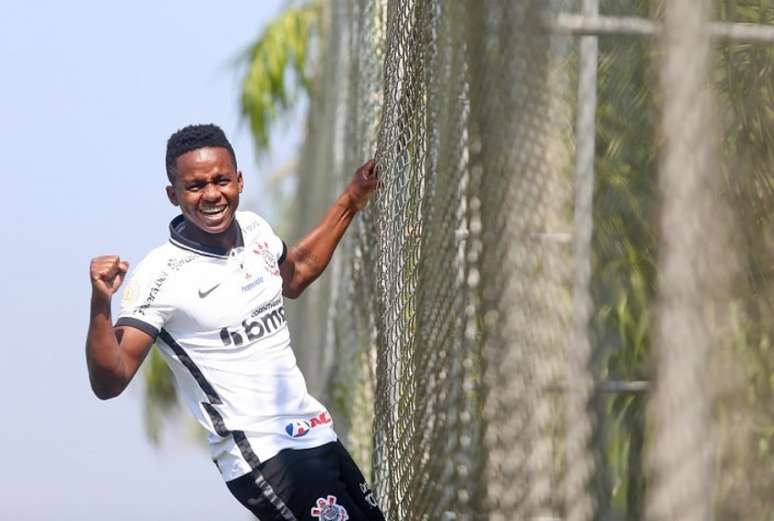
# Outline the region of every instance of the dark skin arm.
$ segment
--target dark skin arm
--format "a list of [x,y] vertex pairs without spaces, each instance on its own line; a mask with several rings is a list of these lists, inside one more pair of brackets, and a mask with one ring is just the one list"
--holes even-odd
[[122,283],[128,269],[128,263],[117,256],[100,256],[91,260],[90,271],[92,292],[89,324],[86,343],[86,355],[91,387],[97,397],[104,400],[118,396],[128,385],[152,346],[153,340],[151,336],[141,330],[130,327],[113,327],[111,312],[111,299]]
[[332,258],[333,253],[341,238],[359,210],[363,209],[367,203],[370,195],[378,186],[375,163],[372,159],[358,169],[347,187],[325,214],[322,220],[315,228],[288,251],[285,261],[280,266],[280,271],[283,281],[283,295],[289,298],[296,298],[315,280],[319,277]]

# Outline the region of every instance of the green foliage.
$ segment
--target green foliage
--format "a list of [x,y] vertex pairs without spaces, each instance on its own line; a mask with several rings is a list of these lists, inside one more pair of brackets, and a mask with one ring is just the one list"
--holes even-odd
[[[658,115],[654,98],[651,42],[640,38],[622,37],[599,38],[598,97],[596,140],[592,291],[597,312],[593,318],[592,329],[596,355],[595,368],[598,380],[641,380],[649,377],[651,316],[656,287],[656,267],[658,236],[657,150],[656,129]],[[600,427],[597,441],[603,449],[599,504],[603,517],[611,514],[620,519],[640,519],[644,500],[643,457],[645,406],[644,397],[624,394],[599,398],[597,407]],[[649,3],[644,0],[608,0],[601,3],[601,12],[625,15],[648,15]]]
[[255,43],[247,53],[248,68],[243,81],[241,100],[241,112],[248,119],[258,152],[268,149],[271,124],[282,114],[288,111],[299,90],[308,93],[311,86],[308,64],[312,39],[318,30],[321,16],[321,6],[317,1],[300,6],[288,8],[269,24]]
[[[771,173],[771,167],[774,162],[774,46],[761,44],[734,43],[720,45],[715,81],[720,87],[719,94],[725,113],[723,118],[724,132],[723,148],[728,159],[725,164],[724,175],[737,220],[744,225],[740,227],[742,246],[749,253],[743,261],[742,269],[746,273],[750,287],[757,291],[768,284],[774,273],[770,252],[761,236],[767,233],[771,236],[774,211],[774,177]],[[719,12],[721,19],[751,23],[774,24],[774,4],[766,0],[720,1]]]
[[160,441],[164,420],[177,403],[177,394],[174,386],[173,375],[155,345],[144,365],[145,387],[144,407],[146,432],[151,442],[156,444]]
[[[733,288],[737,312],[731,320],[734,332],[730,352],[717,355],[728,357],[722,367],[737,366],[739,373],[731,376],[727,368],[721,378],[737,385],[734,392],[718,396],[718,414],[725,430],[742,432],[739,414],[755,420],[741,440],[725,440],[719,496],[721,504],[734,495],[747,498],[746,511],[723,505],[718,514],[731,515],[735,512],[765,512],[765,502],[754,508],[755,497],[763,497],[772,485],[774,419],[769,405],[774,397],[774,382],[768,376],[774,364],[770,343],[774,333],[770,318],[774,309],[774,222],[774,177],[771,173],[774,157],[774,46],[733,42],[719,45],[711,83],[716,91],[723,135],[719,153],[729,201],[734,213],[740,279]],[[657,156],[660,146],[656,129],[658,100],[652,63],[658,57],[649,40],[627,37],[601,37],[598,92],[593,289],[597,312],[593,322],[598,379],[640,379],[650,377],[651,326],[655,295],[658,228]],[[641,519],[646,484],[642,464],[642,449],[645,442],[645,398],[628,396],[600,399],[600,418],[606,490],[599,499],[603,512],[627,519]],[[774,2],[763,0],[715,0],[719,20],[774,24]],[[601,7],[603,14],[645,15],[658,9],[660,2],[645,0],[603,0]],[[739,468],[754,472],[755,478],[749,481],[739,474]],[[756,460],[746,455],[749,447],[756,447]]]
[[[722,111],[722,171],[735,222],[735,251],[740,273],[732,288],[735,305],[730,319],[732,332],[727,355],[734,364],[724,364],[723,372],[728,375],[728,367],[735,367],[733,392],[721,393],[716,403],[716,413],[721,423],[721,432],[725,433],[719,473],[720,515],[726,518],[770,519],[771,491],[774,487],[774,415],[770,404],[774,401],[774,381],[771,376],[774,365],[774,351],[770,348],[774,334],[774,245],[774,117],[774,45],[731,42],[718,45],[714,79]],[[720,20],[774,25],[774,3],[769,0],[715,0]]]

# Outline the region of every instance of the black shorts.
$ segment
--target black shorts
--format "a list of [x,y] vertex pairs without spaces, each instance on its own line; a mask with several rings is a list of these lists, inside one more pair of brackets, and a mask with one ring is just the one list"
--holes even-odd
[[368,484],[349,454],[339,441],[310,449],[294,450],[286,449],[261,464],[250,473],[226,483],[232,494],[261,521],[384,521],[384,517]]

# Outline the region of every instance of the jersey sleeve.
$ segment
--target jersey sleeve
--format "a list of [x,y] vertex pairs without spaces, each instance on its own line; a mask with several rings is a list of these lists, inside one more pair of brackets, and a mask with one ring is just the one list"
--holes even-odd
[[287,255],[287,247],[284,241],[281,240],[278,236],[273,234],[273,236],[276,240],[274,245],[273,250],[277,259],[277,265],[282,264],[285,259]]
[[130,326],[144,331],[155,339],[158,334],[173,312],[172,292],[169,286],[169,271],[163,267],[156,267],[149,259],[145,259],[139,264],[129,280],[122,297],[119,317],[115,326]]
[[287,255],[287,247],[283,240],[278,237],[270,225],[264,221],[267,236],[268,236],[269,247],[277,260],[277,265],[280,265],[285,259]]

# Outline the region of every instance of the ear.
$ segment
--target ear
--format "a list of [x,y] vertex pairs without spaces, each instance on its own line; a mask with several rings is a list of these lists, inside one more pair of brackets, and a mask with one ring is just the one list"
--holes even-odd
[[243,177],[241,171],[238,171],[238,186],[239,192],[240,194],[243,190],[244,186],[244,182]]
[[174,188],[172,185],[168,185],[165,189],[166,189],[166,193],[169,200],[172,205],[177,207],[179,204]]

